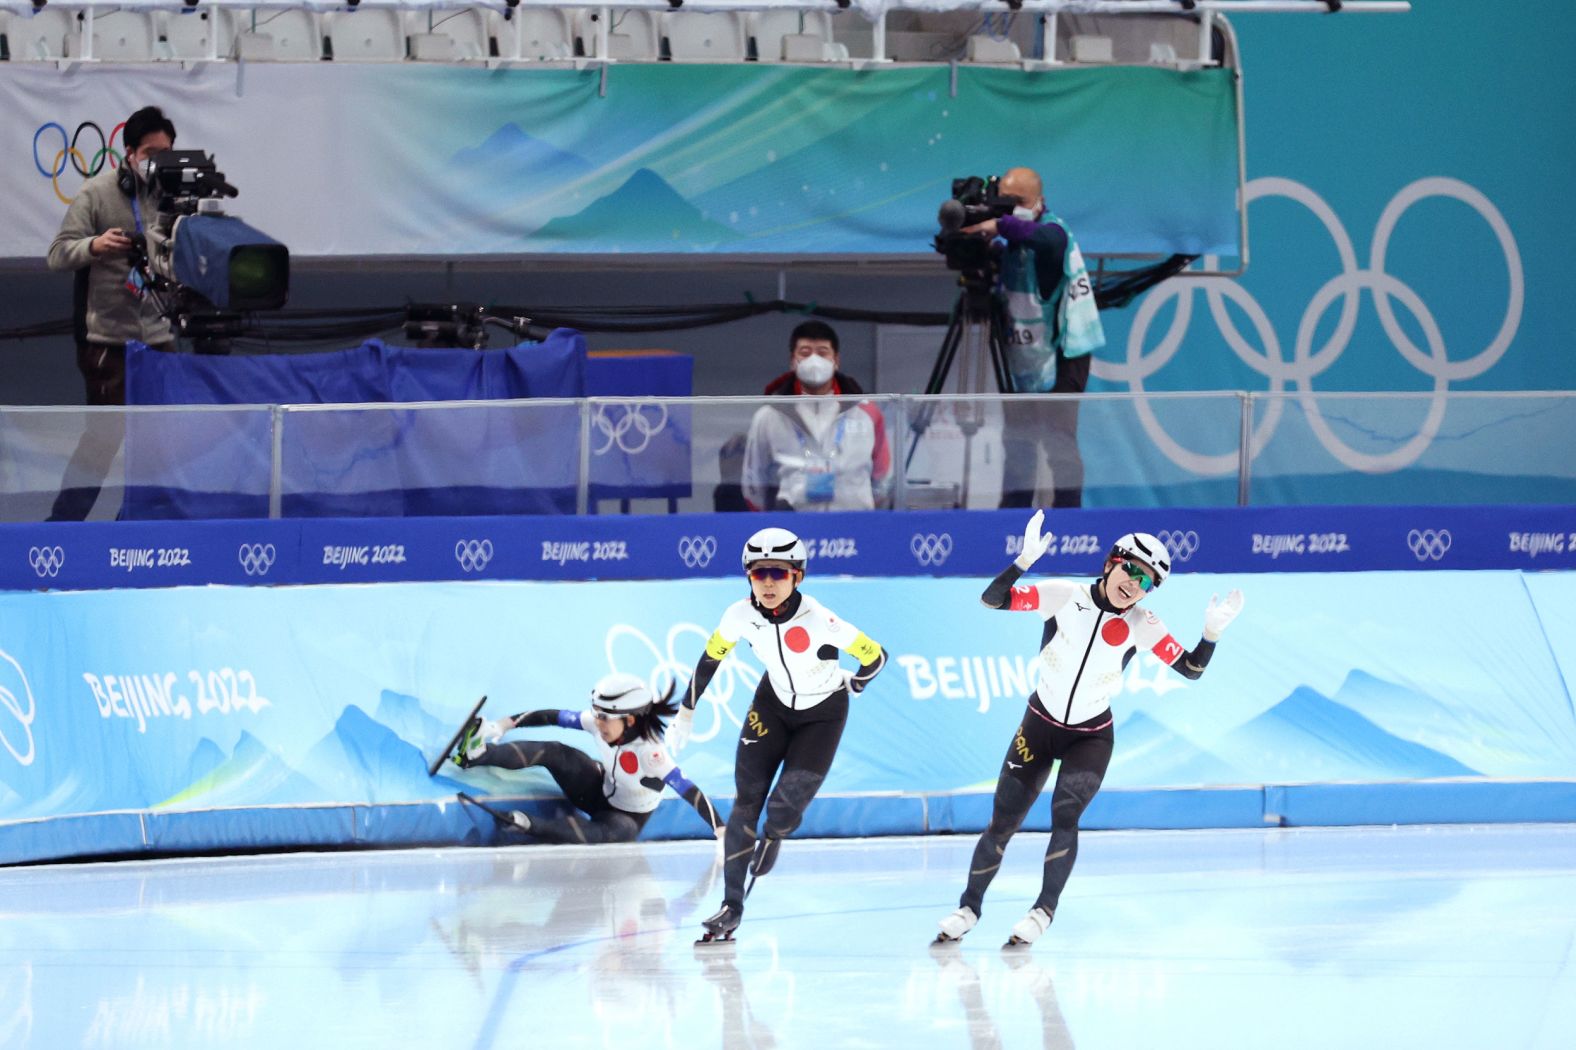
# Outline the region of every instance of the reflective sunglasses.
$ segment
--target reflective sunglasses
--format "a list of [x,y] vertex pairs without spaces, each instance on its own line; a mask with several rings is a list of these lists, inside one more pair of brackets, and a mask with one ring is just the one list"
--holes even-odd
[[748,575],[752,580],[763,581],[769,580],[778,581],[788,579],[793,570],[779,567],[754,567],[749,570]]
[[1151,570],[1139,563],[1132,560],[1124,559],[1118,563],[1126,575],[1137,583],[1142,591],[1147,592],[1153,589],[1157,585]]
[[625,717],[622,713],[606,712],[599,709],[593,709],[594,718],[598,721],[620,721]]

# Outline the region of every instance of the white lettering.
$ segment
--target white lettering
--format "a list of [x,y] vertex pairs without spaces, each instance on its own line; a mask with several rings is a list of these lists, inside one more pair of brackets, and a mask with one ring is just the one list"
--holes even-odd
[[958,658],[952,657],[940,657],[935,660],[935,671],[941,695],[949,699],[963,699],[964,695],[960,687],[961,683],[956,667],[959,662]]
[[1565,553],[1567,536],[1563,533],[1510,533],[1509,551],[1519,553],[1526,553],[1533,558],[1545,553]]
[[1272,560],[1284,554],[1304,554],[1306,549],[1306,534],[1262,534],[1254,533],[1252,537],[1252,554],[1268,554]]
[[910,694],[917,700],[927,700],[933,698],[937,691],[936,680],[930,669],[928,660],[924,657],[912,655],[902,655],[897,657],[897,662],[907,674]]
[[542,541],[542,562],[556,562],[561,566],[570,561],[591,561],[592,545],[588,542],[572,542]]
[[350,565],[368,565],[371,560],[371,551],[369,546],[352,546],[330,545],[323,548],[323,564],[343,570]]

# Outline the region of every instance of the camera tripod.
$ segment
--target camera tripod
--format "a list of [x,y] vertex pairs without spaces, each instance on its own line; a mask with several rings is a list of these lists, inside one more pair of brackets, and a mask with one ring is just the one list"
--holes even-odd
[[[923,393],[930,395],[941,394],[961,351],[964,363],[959,380],[959,393],[983,393],[986,380],[987,356],[998,393],[1013,393],[1016,389],[1008,366],[1009,326],[1001,300],[994,293],[994,278],[988,273],[966,273],[960,278],[961,290],[955,302],[947,329]],[[974,402],[955,405],[954,415],[964,438],[963,467],[958,503],[967,507],[971,479],[972,441],[984,424],[984,406]],[[926,401],[912,419],[910,445],[904,464],[905,474],[938,406],[936,402]]]

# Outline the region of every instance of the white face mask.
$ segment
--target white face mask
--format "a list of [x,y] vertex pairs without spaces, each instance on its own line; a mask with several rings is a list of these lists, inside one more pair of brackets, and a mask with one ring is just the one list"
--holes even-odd
[[1027,221],[1034,221],[1038,219],[1039,213],[1038,209],[1029,208],[1021,205],[1014,208],[1012,213],[1015,218]]
[[794,371],[799,380],[807,387],[818,387],[824,385],[833,378],[835,367],[831,359],[818,355],[812,355],[801,359],[796,363]]

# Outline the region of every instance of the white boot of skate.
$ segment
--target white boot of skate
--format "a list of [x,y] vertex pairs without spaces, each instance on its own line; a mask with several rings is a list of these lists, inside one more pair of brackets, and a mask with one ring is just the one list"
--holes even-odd
[[972,909],[966,906],[962,906],[939,921],[940,932],[935,939],[935,943],[942,943],[958,941],[977,924],[978,916]]
[[1033,944],[1046,930],[1052,921],[1052,915],[1044,909],[1038,906],[1031,909],[1026,916],[1013,926],[1010,937],[1005,947]]

